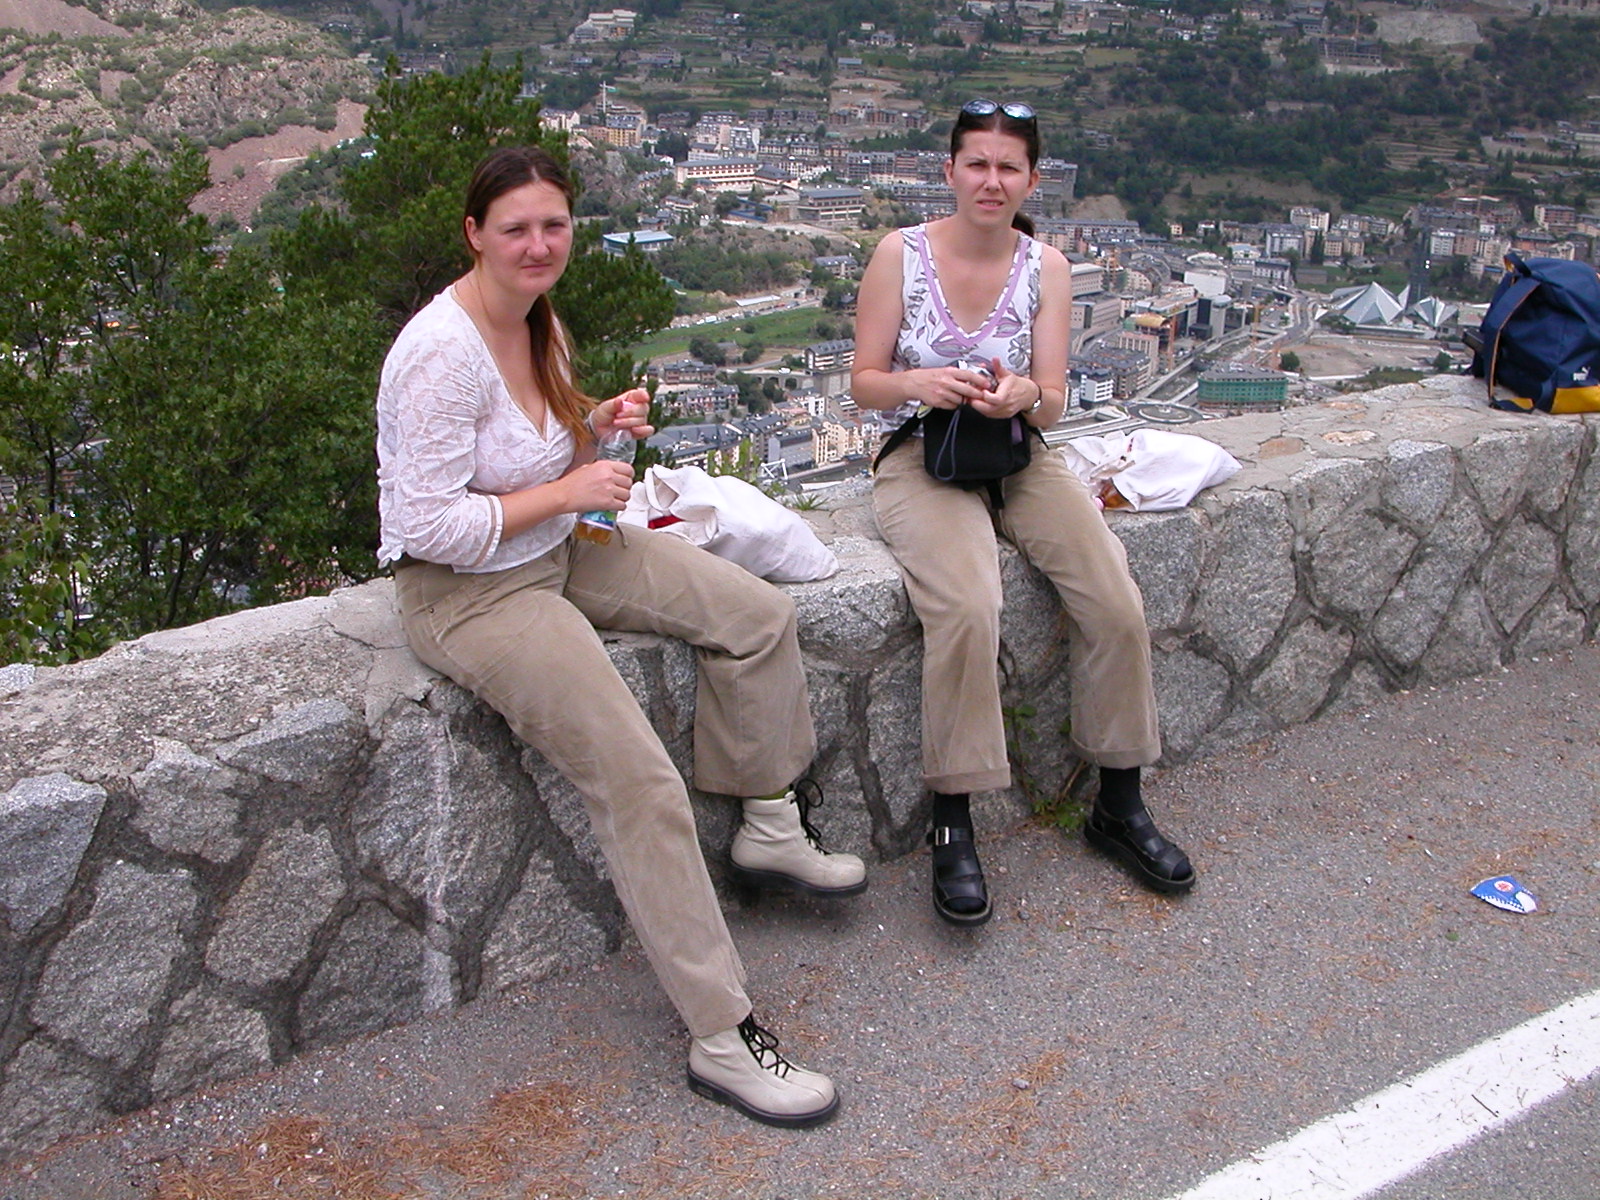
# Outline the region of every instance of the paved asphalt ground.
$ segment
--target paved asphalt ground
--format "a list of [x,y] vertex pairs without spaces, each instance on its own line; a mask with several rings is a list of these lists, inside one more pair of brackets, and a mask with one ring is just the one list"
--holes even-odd
[[[486,1000],[138,1115],[110,1130],[0,1170],[0,1200],[317,1197],[1091,1198],[1168,1200],[1250,1154],[1600,985],[1600,648],[1589,645],[1441,689],[1421,689],[1186,766],[1153,773],[1146,793],[1165,826],[1189,848],[1201,875],[1195,893],[1177,903],[1143,893],[1071,835],[1026,824],[989,832],[983,847],[998,913],[988,928],[960,933],[932,916],[923,855],[873,866],[868,894],[833,906],[776,898],[729,912],[761,1014],[800,1061],[833,1072],[845,1096],[839,1118],[817,1131],[771,1131],[690,1094],[682,1083],[685,1038],[636,948],[519,997]],[[1594,1200],[1600,1192],[1600,1074],[1378,1194],[1392,1200]],[[1535,915],[1503,913],[1468,894],[1478,880],[1509,871],[1540,897]]]

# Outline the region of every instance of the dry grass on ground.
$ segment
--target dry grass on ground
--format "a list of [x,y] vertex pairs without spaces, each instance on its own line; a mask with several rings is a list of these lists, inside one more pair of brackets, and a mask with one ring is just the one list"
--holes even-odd
[[276,1117],[237,1145],[202,1151],[198,1162],[173,1162],[163,1170],[154,1200],[406,1200],[424,1194],[425,1181],[445,1185],[452,1196],[501,1198],[521,1194],[505,1190],[521,1180],[537,1178],[539,1194],[552,1197],[583,1196],[589,1184],[574,1173],[594,1150],[595,1131],[585,1119],[594,1098],[565,1083],[552,1080],[496,1095],[479,1118],[466,1124],[439,1128],[411,1127],[378,1142],[342,1137],[311,1116]]

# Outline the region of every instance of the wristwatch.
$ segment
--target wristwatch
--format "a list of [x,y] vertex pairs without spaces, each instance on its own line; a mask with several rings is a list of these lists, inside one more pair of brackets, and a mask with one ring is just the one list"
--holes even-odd
[[1030,415],[1039,410],[1043,402],[1043,391],[1041,385],[1034,381],[1038,394],[1035,400],[1027,410]]

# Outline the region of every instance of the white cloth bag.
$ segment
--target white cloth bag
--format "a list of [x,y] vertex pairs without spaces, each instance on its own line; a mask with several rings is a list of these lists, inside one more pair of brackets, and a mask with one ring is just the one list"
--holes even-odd
[[633,485],[628,505],[618,516],[619,521],[648,527],[652,521],[669,516],[679,520],[660,527],[661,531],[682,537],[773,582],[801,582],[829,577],[838,571],[837,559],[800,514],[779,503],[749,483],[730,475],[712,476],[699,467],[666,468],[651,465],[642,480]]
[[1201,490],[1227,480],[1241,469],[1241,464],[1223,449],[1205,438],[1163,430],[1141,428],[1129,433],[1070,438],[1059,447],[1066,464],[1098,495],[1108,486],[1116,491],[1133,511],[1154,511],[1184,508]]

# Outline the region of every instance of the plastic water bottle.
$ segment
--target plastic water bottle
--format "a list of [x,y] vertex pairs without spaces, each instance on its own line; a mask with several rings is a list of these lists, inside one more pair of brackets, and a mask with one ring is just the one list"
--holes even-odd
[[[575,536],[600,544],[608,544],[616,528],[617,515],[614,511],[594,510],[581,513],[574,529]],[[632,463],[635,453],[636,439],[627,430],[615,430],[598,442],[596,453],[597,460]]]

